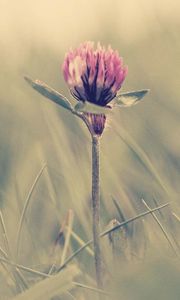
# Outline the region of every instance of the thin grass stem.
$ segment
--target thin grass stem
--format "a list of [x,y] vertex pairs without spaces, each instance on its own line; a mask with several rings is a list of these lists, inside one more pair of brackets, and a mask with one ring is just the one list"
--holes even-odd
[[16,243],[16,254],[17,258],[18,258],[20,242],[21,234],[22,229],[25,217],[27,210],[28,207],[31,199],[31,197],[36,186],[46,166],[46,164],[43,165],[43,166],[36,177],[32,186],[29,192],[25,201],[25,202],[21,216],[19,223],[17,234]]
[[172,213],[173,215],[176,219],[177,220],[180,222],[180,217],[178,215],[177,217],[177,213],[176,215],[173,211]]
[[68,217],[67,231],[66,234],[64,246],[61,258],[61,265],[63,264],[66,258],[67,253],[70,241],[71,233],[72,232],[73,220],[74,216],[72,210],[69,210]]
[[143,198],[142,200],[143,203],[150,212],[151,210],[151,214],[154,219],[159,226],[165,237],[169,243],[169,244],[171,247],[176,256],[179,256],[176,250],[176,249],[173,244],[169,235],[166,231],[161,223],[154,212],[153,213],[151,209],[145,201]]

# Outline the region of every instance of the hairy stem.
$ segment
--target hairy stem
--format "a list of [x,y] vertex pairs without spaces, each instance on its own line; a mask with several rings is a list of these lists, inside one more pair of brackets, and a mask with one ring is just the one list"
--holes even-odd
[[100,164],[99,155],[100,141],[99,137],[95,136],[92,136],[92,207],[93,235],[94,253],[95,257],[95,261],[96,279],[98,288],[102,288],[103,284],[102,279],[102,262],[101,258],[100,239],[100,189],[100,185],[99,181],[100,177]]

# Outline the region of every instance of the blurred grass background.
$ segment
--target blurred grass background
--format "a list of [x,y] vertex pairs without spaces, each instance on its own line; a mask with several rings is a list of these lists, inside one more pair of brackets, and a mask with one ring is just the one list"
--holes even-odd
[[[158,204],[170,202],[172,211],[180,215],[179,205],[180,143],[180,93],[179,89],[180,67],[179,55],[180,51],[180,28],[179,15],[180,5],[179,1],[161,0],[155,1],[137,0],[131,1],[105,0],[91,1],[73,0],[6,1],[0,0],[0,99],[1,103],[0,116],[0,201],[12,250],[14,252],[18,225],[24,202],[36,176],[45,162],[48,166],[44,171],[32,196],[21,238],[19,261],[28,266],[46,264],[61,223],[70,208],[74,213],[74,230],[85,241],[91,238],[90,194],[91,190],[91,146],[89,134],[83,124],[71,114],[43,98],[29,87],[22,77],[26,75],[40,79],[64,94],[74,103],[63,80],[61,68],[65,52],[87,40],[99,41],[106,45],[110,44],[119,51],[129,69],[129,73],[123,86],[123,91],[150,88],[150,93],[141,104],[131,108],[117,110],[111,119],[102,139],[101,170],[101,220],[103,230],[111,219],[119,218],[117,210],[112,201],[112,196],[117,200],[126,218],[134,216],[146,209],[142,203],[142,197],[152,207],[156,206],[155,198]],[[150,215],[138,222],[135,227],[131,226],[131,232],[133,236],[133,252],[140,257],[145,252],[146,260],[134,265],[123,266],[119,278],[119,285],[123,299],[168,299],[178,300],[180,292],[178,282],[179,274],[178,261],[164,236]],[[169,233],[178,241],[179,237],[179,221],[171,215],[171,211],[168,207],[158,214]],[[78,263],[87,274],[92,274],[92,258],[85,252],[79,256]],[[12,294],[5,286],[6,281],[2,274],[0,298],[4,300]],[[88,292],[84,297],[79,299],[91,299],[93,292]],[[2,248],[4,239],[0,238]],[[76,248],[77,244],[72,243],[72,247]]]

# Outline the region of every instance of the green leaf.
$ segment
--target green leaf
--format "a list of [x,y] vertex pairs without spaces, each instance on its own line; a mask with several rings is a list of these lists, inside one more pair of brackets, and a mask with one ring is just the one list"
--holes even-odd
[[75,110],[79,112],[84,112],[98,114],[109,114],[111,112],[111,108],[109,107],[105,107],[93,104],[87,101],[83,102],[78,102],[75,107]]
[[64,270],[59,273],[58,274],[42,280],[33,286],[29,289],[15,297],[14,300],[33,300],[48,300],[56,296],[62,295],[62,294],[66,292],[72,287],[73,287],[73,278],[79,274],[79,271],[75,265],[71,265]]
[[43,82],[39,80],[37,80],[33,81],[33,80],[26,76],[23,78],[29,83],[31,87],[40,93],[40,94],[56,103],[57,104],[68,110],[73,111],[73,108],[70,103],[67,99],[67,98],[62,95],[58,92],[47,85]]
[[115,107],[116,105],[118,106],[125,107],[129,107],[136,104],[141,100],[142,100],[144,96],[148,93],[149,90],[148,89],[144,90],[143,90],[128,92],[117,95],[114,101]]

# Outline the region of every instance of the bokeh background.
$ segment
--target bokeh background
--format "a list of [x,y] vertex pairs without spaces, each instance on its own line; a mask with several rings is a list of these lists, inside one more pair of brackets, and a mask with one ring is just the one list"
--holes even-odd
[[[76,47],[83,41],[92,40],[106,45],[110,44],[119,51],[129,69],[122,91],[150,88],[150,92],[142,103],[131,108],[117,109],[111,117],[101,142],[102,149],[101,158],[101,223],[103,230],[114,217],[121,221],[112,198],[116,199],[125,217],[128,218],[147,210],[142,202],[142,198],[152,207],[169,202],[170,206],[157,215],[170,236],[175,249],[178,253],[179,230],[180,158],[180,91],[179,87],[180,69],[180,23],[179,18],[180,2],[176,0],[128,0],[124,1],[112,0],[85,1],[81,0],[42,0],[18,0],[14,1],[0,0],[0,183],[0,204],[6,225],[11,248],[15,253],[18,223],[25,201],[37,175],[45,163],[46,166],[32,194],[21,236],[18,261],[28,266],[41,265],[48,262],[52,246],[57,236],[59,227],[70,208],[74,213],[74,231],[86,242],[91,236],[91,208],[90,204],[91,182],[91,146],[90,137],[84,125],[70,113],[55,105],[32,90],[23,79],[24,75],[40,79],[67,96],[75,104],[64,82],[61,68],[65,53],[71,47]],[[133,241],[130,245],[132,254],[137,257],[137,261],[123,266],[118,278],[119,294],[124,300],[139,299],[179,300],[179,261],[160,228],[153,220],[150,215],[129,228],[131,234],[126,238]],[[76,262],[86,274],[93,276],[92,258],[85,252],[79,256]],[[0,300],[14,296],[7,283],[6,276],[1,273]],[[95,295],[86,291],[75,291],[80,299],[91,299]],[[0,241],[3,249],[3,238],[1,233]],[[77,249],[77,244],[72,242],[72,247]]]

